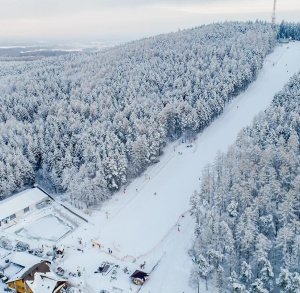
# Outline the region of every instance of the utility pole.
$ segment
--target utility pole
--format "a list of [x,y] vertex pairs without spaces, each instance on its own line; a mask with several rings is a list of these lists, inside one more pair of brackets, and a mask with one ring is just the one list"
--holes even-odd
[[274,0],[273,10],[272,17],[272,24],[275,24],[276,22],[276,0]]

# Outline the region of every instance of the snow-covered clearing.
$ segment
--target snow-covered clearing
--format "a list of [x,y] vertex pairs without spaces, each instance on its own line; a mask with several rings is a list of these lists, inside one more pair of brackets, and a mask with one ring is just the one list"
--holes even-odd
[[[212,162],[218,150],[226,151],[229,145],[233,143],[241,128],[251,123],[254,116],[269,105],[275,93],[280,90],[290,77],[300,69],[300,42],[294,42],[289,44],[278,46],[273,53],[269,55],[256,81],[251,84],[246,91],[229,104],[222,115],[217,119],[193,142],[182,143],[178,141],[168,145],[159,163],[150,167],[141,177],[136,179],[123,190],[116,194],[109,202],[105,203],[100,211],[93,214],[89,219],[89,223],[84,224],[61,241],[69,247],[64,258],[60,264],[69,271],[76,271],[77,268],[84,269],[84,277],[71,279],[75,284],[82,282],[86,288],[85,292],[98,292],[102,289],[106,289],[110,292],[119,292],[112,287],[119,287],[126,292],[136,292],[140,287],[131,283],[128,277],[122,270],[126,265],[132,273],[142,263],[146,261],[145,271],[149,272],[154,265],[161,259],[160,263],[151,275],[148,281],[139,292],[152,293],[166,292],[179,293],[196,292],[187,286],[192,263],[187,254],[193,238],[194,222],[188,213],[190,197],[195,189],[199,188],[199,179],[203,168],[208,162]],[[111,273],[107,276],[93,273],[104,260],[120,265],[117,275],[117,280],[111,280]],[[91,246],[94,242],[101,244],[101,248]],[[112,254],[108,254],[108,248],[112,249]],[[79,244],[78,238],[82,238],[83,242]],[[133,259],[137,259],[135,263],[131,263]],[[83,252],[77,250],[80,246]]]
[[48,215],[41,218],[29,225],[27,227],[15,232],[17,234],[28,238],[43,239],[52,241],[56,241],[67,233],[71,231],[72,228],[64,223],[62,220],[57,217],[52,215]]
[[60,239],[70,232],[76,227],[82,223],[82,220],[78,218],[74,219],[72,214],[54,201],[51,205],[39,210],[34,210],[15,221],[15,224],[7,227],[3,227],[3,234],[9,238],[12,238],[11,235],[12,234],[18,235],[17,239],[22,241],[27,242],[32,246],[36,241],[41,243],[46,241],[46,245],[51,245],[55,243]]

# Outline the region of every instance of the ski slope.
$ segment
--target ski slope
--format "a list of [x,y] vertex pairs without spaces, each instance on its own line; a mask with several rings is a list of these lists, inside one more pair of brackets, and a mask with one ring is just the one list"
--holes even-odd
[[[83,287],[87,286],[85,292],[98,292],[102,289],[111,290],[112,286],[116,286],[127,292],[136,292],[139,287],[130,283],[128,278],[113,283],[93,273],[103,259],[127,265],[133,270],[138,268],[139,264],[146,261],[145,272],[150,271],[160,258],[161,260],[148,281],[139,292],[152,293],[169,292],[187,293],[195,291],[188,287],[189,274],[192,264],[187,254],[193,238],[194,222],[188,212],[190,198],[194,190],[199,189],[199,179],[203,168],[207,163],[212,162],[218,150],[225,151],[235,140],[238,133],[244,126],[249,125],[256,114],[263,110],[270,104],[275,93],[279,91],[294,73],[300,71],[300,42],[295,42],[285,45],[278,45],[273,53],[268,56],[256,81],[249,86],[245,93],[241,94],[228,105],[222,115],[217,119],[193,142],[182,143],[177,141],[167,146],[159,163],[148,168],[144,174],[132,182],[101,207],[101,211],[95,212],[90,218],[90,222],[82,226],[61,242],[71,247],[78,247],[78,237],[83,239],[84,252],[68,251],[63,265],[70,270],[76,267],[84,267],[85,274]],[[92,241],[101,244],[101,250],[92,246]],[[112,254],[107,254],[108,248],[112,249]],[[133,259],[137,259],[135,263],[131,263]],[[211,293],[215,290],[210,288]]]

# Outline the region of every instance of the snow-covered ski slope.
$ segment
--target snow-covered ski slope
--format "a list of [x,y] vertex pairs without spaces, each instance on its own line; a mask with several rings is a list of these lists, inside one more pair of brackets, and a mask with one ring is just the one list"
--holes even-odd
[[[86,267],[86,282],[90,284],[94,283],[93,264],[100,263],[94,258],[109,257],[112,261],[116,258],[130,260],[137,257],[136,267],[145,260],[147,264],[144,271],[149,271],[161,256],[164,256],[146,284],[142,288],[140,292],[163,293],[182,293],[195,292],[187,286],[191,265],[187,252],[192,240],[194,226],[193,221],[188,213],[190,197],[195,189],[199,189],[199,179],[203,168],[208,162],[212,162],[218,150],[226,151],[229,145],[234,142],[239,131],[245,126],[250,124],[254,116],[264,109],[270,104],[275,93],[279,91],[294,73],[300,71],[300,42],[294,42],[285,45],[278,45],[272,54],[268,56],[256,81],[249,86],[245,93],[241,94],[228,105],[222,115],[217,119],[193,142],[182,143],[178,141],[169,145],[166,149],[159,163],[150,167],[141,177],[134,180],[126,189],[122,190],[103,206],[100,212],[96,212],[91,218],[91,222],[84,225],[63,241],[74,245],[78,237],[82,237],[87,244],[84,256],[79,259],[71,256],[65,260],[65,264],[82,266]],[[103,246],[103,252],[96,255],[90,247],[92,238]],[[109,247],[113,250],[113,254],[109,256],[105,253]],[[105,284],[99,282],[95,291],[102,288]],[[133,286],[134,293],[138,287]],[[185,213],[184,217],[180,216]]]

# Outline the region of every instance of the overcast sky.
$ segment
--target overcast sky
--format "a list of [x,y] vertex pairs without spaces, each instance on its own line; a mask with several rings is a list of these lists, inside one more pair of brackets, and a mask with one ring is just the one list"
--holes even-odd
[[[160,0],[39,0],[0,0],[0,41],[31,40],[70,40],[74,41],[91,40],[111,40],[120,41],[140,38],[214,22],[228,20],[252,20],[261,19],[270,21],[273,7],[273,0]],[[300,21],[300,0],[277,0],[277,23],[284,19],[288,21]]]

